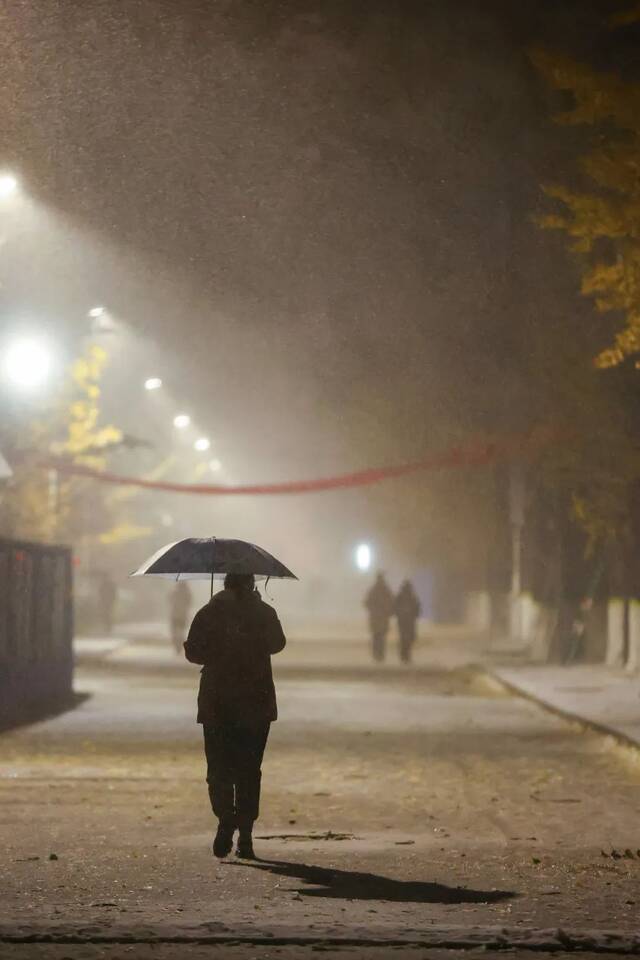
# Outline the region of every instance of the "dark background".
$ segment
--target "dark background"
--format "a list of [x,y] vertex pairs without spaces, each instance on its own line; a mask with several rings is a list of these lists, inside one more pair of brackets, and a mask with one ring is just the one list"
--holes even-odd
[[[549,399],[539,373],[578,328],[597,341],[610,335],[611,319],[594,318],[589,304],[577,297],[578,276],[558,237],[540,232],[531,219],[543,203],[539,184],[571,167],[581,134],[552,127],[553,99],[529,63],[528,52],[535,45],[564,50],[606,66],[628,53],[601,25],[608,3],[494,2],[200,2],[38,0],[0,6],[0,76],[3,90],[1,159],[20,173],[51,229],[17,237],[3,249],[2,306],[6,316],[26,309],[72,338],[91,303],[105,302],[147,346],[172,360],[164,377],[215,435],[236,482],[307,477],[422,456],[478,432],[518,429],[549,419]],[[428,564],[453,536],[460,551],[473,533],[468,476],[423,477],[368,491],[278,504],[269,519],[323,545],[314,563],[363,536],[376,535],[395,564]],[[114,413],[131,418],[131,401],[121,389]],[[244,508],[256,517],[265,507],[255,500]],[[211,523],[201,503],[193,522]]]

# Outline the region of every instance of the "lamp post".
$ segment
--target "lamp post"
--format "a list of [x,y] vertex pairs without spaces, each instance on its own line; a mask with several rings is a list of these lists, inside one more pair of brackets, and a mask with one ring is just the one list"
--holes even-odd
[[526,492],[524,471],[521,463],[515,461],[510,465],[509,480],[509,515],[511,530],[511,578],[510,601],[510,636],[512,641],[519,642],[523,641],[522,562],[522,537],[525,518],[525,496]]
[[[26,338],[13,340],[7,346],[2,357],[1,366],[4,376],[12,388],[22,394],[37,392],[49,379],[53,364],[53,352],[47,342],[38,338]],[[52,538],[56,536],[59,513],[59,482],[58,471],[54,468],[50,468],[47,473],[47,499],[50,522],[49,531]],[[2,190],[2,178],[0,178],[0,194]]]

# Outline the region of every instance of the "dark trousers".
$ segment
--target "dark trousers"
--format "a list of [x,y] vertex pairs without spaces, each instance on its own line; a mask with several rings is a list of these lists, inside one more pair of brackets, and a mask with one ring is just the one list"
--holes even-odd
[[246,726],[233,722],[203,727],[209,795],[213,812],[218,819],[235,822],[240,828],[249,828],[258,817],[261,779],[261,765],[269,733],[270,723],[253,726]]
[[387,638],[389,627],[388,622],[385,626],[378,623],[370,624],[372,648],[372,656],[375,661],[380,662],[385,659]]
[[416,625],[414,620],[410,620],[398,619],[399,645],[399,651],[401,662],[410,662],[411,658],[411,652],[415,642],[416,634]]

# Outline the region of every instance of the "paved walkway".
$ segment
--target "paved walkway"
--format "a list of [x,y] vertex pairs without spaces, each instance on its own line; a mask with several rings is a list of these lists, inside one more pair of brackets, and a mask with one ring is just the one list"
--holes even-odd
[[[73,711],[0,736],[0,820],[6,840],[0,867],[3,908],[0,923],[0,957],[94,958],[103,945],[114,958],[159,945],[193,949],[233,941],[257,948],[250,956],[265,956],[264,943],[295,947],[303,957],[333,942],[345,950],[387,948],[384,960],[401,948],[466,945],[562,949],[610,946],[609,934],[630,953],[637,932],[638,846],[637,840],[638,773],[600,738],[583,734],[525,699],[507,695],[478,671],[442,668],[456,653],[453,643],[420,647],[417,668],[407,670],[394,659],[380,667],[370,664],[366,644],[293,642],[285,655],[274,658],[281,716],[272,731],[264,768],[264,802],[255,840],[260,862],[217,861],[210,855],[213,824],[203,780],[201,733],[194,721],[197,667],[147,664],[144,651],[160,644],[142,637],[129,645],[79,668],[76,688],[92,695]],[[35,955],[33,937],[54,939]]]
[[[365,628],[356,624],[329,625],[313,633],[308,625],[285,623],[288,642],[286,649],[273,663],[282,672],[322,667],[327,672],[352,669],[376,674],[394,672],[409,674],[418,669],[454,669],[481,662],[488,656],[487,641],[463,628],[428,628],[424,626],[413,652],[413,664],[407,665],[399,660],[397,636],[390,630],[385,662],[379,665],[372,662]],[[91,666],[101,662],[113,668],[182,670],[193,673],[194,667],[172,648],[165,623],[119,623],[111,637],[75,637],[74,642],[76,665]]]
[[560,666],[548,665],[541,666],[491,667],[491,673],[512,690],[530,698],[566,717],[577,720],[593,729],[612,735],[622,744],[640,748],[640,677],[598,664],[594,665]]
[[[455,669],[471,665],[483,665],[489,674],[515,692],[569,719],[575,720],[597,731],[614,736],[621,744],[640,749],[640,677],[601,664],[573,666],[504,664],[505,651],[493,650],[487,640],[459,631],[433,630],[421,638],[414,652],[414,664],[409,667],[398,662],[397,645],[391,636],[386,662],[380,665],[371,663],[364,633],[345,629],[338,638],[331,629],[323,641],[311,638],[303,628],[298,628],[285,653],[274,662],[281,676],[320,667],[327,673],[357,670],[360,677],[367,673],[372,678],[384,674],[409,674],[435,666],[439,669]],[[87,666],[101,662],[113,668],[136,669],[166,669],[193,672],[195,668],[175,653],[169,641],[164,623],[121,625],[117,636],[106,638],[75,638],[76,663]]]

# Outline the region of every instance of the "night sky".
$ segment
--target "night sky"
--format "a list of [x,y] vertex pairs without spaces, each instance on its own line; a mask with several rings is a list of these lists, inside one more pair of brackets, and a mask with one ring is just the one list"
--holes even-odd
[[[504,2],[299,2],[167,2],[147,0],[23,0],[0,5],[0,76],[3,90],[1,160],[17,170],[57,227],[33,255],[16,241],[2,289],[5,311],[26,305],[63,323],[85,314],[87,302],[105,302],[141,336],[172,355],[172,388],[191,402],[232,451],[235,481],[286,479],[417,457],[474,431],[512,429],[537,420],[528,392],[529,332],[541,322],[553,329],[566,313],[586,313],[591,308],[576,297],[576,274],[558,239],[539,233],[530,219],[541,203],[539,183],[572,161],[572,142],[549,124],[550,98],[527,60],[527,49],[540,44],[600,57],[602,3]],[[387,512],[391,522],[405,531],[422,502],[423,488],[410,482],[369,496],[367,510]],[[362,508],[334,497],[333,506],[347,515]],[[28,256],[35,270],[18,269]]]

